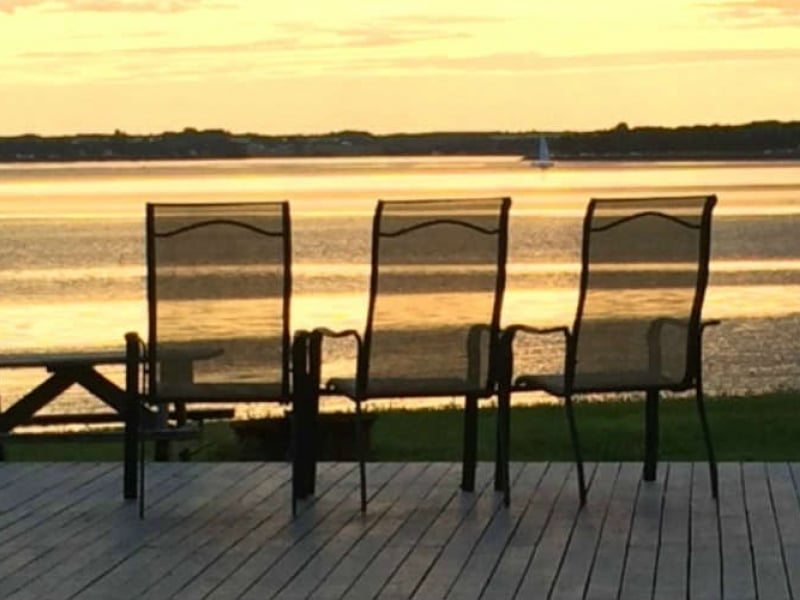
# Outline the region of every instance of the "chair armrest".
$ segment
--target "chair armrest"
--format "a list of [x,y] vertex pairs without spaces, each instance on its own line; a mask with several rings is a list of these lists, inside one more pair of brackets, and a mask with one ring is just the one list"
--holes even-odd
[[126,382],[126,391],[130,400],[136,399],[139,403],[143,403],[148,392],[149,376],[149,365],[147,360],[148,350],[147,344],[137,332],[131,331],[125,333],[126,361],[125,360]]
[[507,386],[511,386],[515,370],[514,366],[515,360],[514,341],[518,333],[524,333],[539,336],[543,335],[562,334],[565,340],[565,351],[568,352],[572,337],[569,327],[561,326],[541,328],[522,324],[513,324],[503,329],[500,336],[498,353],[499,367],[497,377],[498,388],[502,389]]
[[568,327],[564,326],[560,326],[545,328],[534,327],[523,324],[515,324],[504,328],[501,332],[501,338],[505,339],[510,344],[518,332],[527,333],[537,335],[547,335],[557,333],[562,333],[568,340],[571,334],[571,333]]
[[336,338],[349,337],[355,337],[359,346],[363,343],[359,332],[353,329],[335,331],[328,328],[321,327],[315,329],[311,332],[312,340],[316,338],[316,339],[321,341],[324,337]]
[[357,373],[360,373],[363,367],[361,363],[363,360],[363,341],[360,333],[353,329],[335,331],[324,327],[320,327],[315,329],[310,333],[309,350],[309,372],[312,383],[318,389],[321,385],[321,379],[323,347],[323,340],[326,338],[339,339],[347,337],[351,337],[355,339],[356,343],[356,353]]
[[[673,325],[681,327],[687,327],[688,324],[685,320],[668,317],[662,317],[654,320],[651,326],[651,332],[656,333],[660,333],[661,328],[665,325]],[[701,337],[704,330],[708,327],[721,325],[721,320],[717,319],[706,319],[701,321],[699,330]]]
[[[662,375],[662,350],[661,346],[662,338],[662,332],[665,326],[673,326],[686,329],[689,324],[687,320],[668,317],[663,317],[653,320],[647,334],[647,340],[649,351],[649,368],[652,373]],[[702,339],[704,331],[707,327],[719,325],[721,321],[717,319],[701,320],[697,333],[697,339],[695,340],[697,356],[700,356],[702,352]],[[687,372],[691,375],[691,369]]]
[[[483,323],[470,326],[467,337],[467,380],[473,385],[487,390],[491,388],[496,377],[493,374],[492,370],[496,368],[494,353],[491,341],[492,326]],[[486,370],[486,378],[483,384],[481,384],[482,367],[484,356],[484,349],[481,343],[484,334],[489,334],[489,342],[486,346],[486,355],[488,368]]]
[[340,338],[351,337],[355,338],[359,358],[362,352],[363,342],[360,333],[353,329],[341,330],[337,331],[322,327],[313,330],[310,334],[310,346],[312,369],[316,361],[318,363],[321,359],[322,344],[325,337],[335,339]]

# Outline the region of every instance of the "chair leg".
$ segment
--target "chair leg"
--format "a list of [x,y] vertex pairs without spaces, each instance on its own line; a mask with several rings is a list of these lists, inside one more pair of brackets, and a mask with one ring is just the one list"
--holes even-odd
[[139,413],[138,401],[134,399],[126,409],[126,415],[124,437],[124,448],[123,471],[124,488],[123,493],[124,499],[135,499],[137,496],[138,484],[137,486],[138,454],[139,438],[140,434]]
[[477,453],[477,432],[478,410],[478,400],[477,396],[471,395],[467,395],[465,399],[464,426],[464,440],[462,462],[462,478],[461,489],[464,491],[474,491]]
[[356,400],[356,444],[359,462],[360,485],[361,507],[361,512],[366,513],[367,498],[366,491],[366,482],[364,441],[363,430],[361,401]]
[[313,428],[317,425],[311,414],[310,407],[311,397],[300,397],[296,395],[292,403],[291,420],[290,425],[291,435],[292,471],[293,508],[297,499],[302,499],[313,493],[314,465],[315,460],[314,451],[314,436]]
[[575,422],[571,395],[565,396],[565,410],[567,417],[572,445],[574,451],[578,480],[580,505],[585,506],[587,494],[586,487],[582,456],[580,449],[578,435]]
[[510,452],[510,391],[506,389],[499,392],[498,397],[497,428],[495,478],[495,490],[504,492],[504,504],[507,508],[510,504],[510,472],[509,468]]
[[303,447],[301,451],[303,459],[304,468],[303,487],[302,491],[303,497],[315,495],[316,485],[317,461],[317,448],[319,437],[319,410],[320,394],[318,385],[314,385],[310,392],[308,404],[302,411],[302,422],[301,426],[303,434],[301,438]]
[[[144,519],[145,503],[145,437],[141,427],[138,432],[139,442],[139,515],[140,519]],[[142,410],[143,406],[139,408]],[[144,420],[142,419],[140,423]]]
[[697,407],[705,442],[708,458],[710,473],[710,479],[712,491],[712,496],[715,500],[718,499],[718,477],[716,459],[710,435],[710,430],[708,425],[703,396],[702,383],[698,383],[696,390],[696,395]]
[[646,481],[654,481],[656,478],[656,473],[658,457],[659,435],[659,419],[658,412],[659,394],[658,390],[649,390],[646,392],[645,415],[645,452],[643,472],[643,479]]
[[299,454],[300,443],[298,439],[299,435],[299,417],[297,412],[299,408],[295,401],[291,412],[290,427],[290,448],[292,462],[291,501],[292,518],[296,517],[297,513],[297,508],[298,496],[300,496],[302,465]]

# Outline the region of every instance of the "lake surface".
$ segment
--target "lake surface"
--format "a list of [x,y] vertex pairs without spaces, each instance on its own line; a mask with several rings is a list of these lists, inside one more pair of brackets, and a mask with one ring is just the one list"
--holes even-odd
[[[719,195],[713,226],[711,275],[704,315],[724,322],[709,332],[705,345],[706,389],[713,393],[736,393],[800,387],[800,163],[758,162],[732,163],[562,163],[543,171],[513,157],[361,158],[12,165],[0,166],[0,352],[121,348],[125,331],[146,332],[144,245],[144,204],[148,202],[291,200],[295,271],[292,329],[320,326],[363,328],[366,308],[371,217],[377,199],[507,196],[513,197],[508,283],[503,321],[548,325],[571,323],[576,303],[581,220],[589,198],[708,193]],[[42,372],[1,370],[0,401],[6,407],[43,376]],[[68,393],[54,410],[96,409],[99,405],[81,392]],[[110,370],[111,376],[121,381],[121,370]],[[541,360],[557,364],[555,355]]]

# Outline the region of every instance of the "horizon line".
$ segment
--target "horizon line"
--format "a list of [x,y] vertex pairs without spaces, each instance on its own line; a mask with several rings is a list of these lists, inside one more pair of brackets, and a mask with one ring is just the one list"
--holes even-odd
[[673,130],[689,128],[740,128],[754,125],[775,124],[783,126],[792,125],[800,125],[800,120],[760,119],[751,121],[736,123],[698,123],[672,126],[658,125],[630,125],[624,120],[611,127],[591,129],[570,129],[490,130],[444,130],[402,131],[382,133],[374,133],[368,130],[353,128],[346,128],[320,133],[277,133],[235,132],[221,127],[210,127],[202,128],[187,126],[179,130],[162,130],[161,132],[133,133],[117,129],[112,132],[91,132],[44,134],[31,132],[16,134],[0,134],[0,140],[27,137],[51,138],[86,137],[150,137],[171,134],[206,133],[223,133],[236,137],[252,136],[281,138],[302,137],[322,137],[340,135],[368,135],[374,137],[441,135],[505,135],[509,136],[587,134],[612,131],[616,129],[628,130],[653,129]]

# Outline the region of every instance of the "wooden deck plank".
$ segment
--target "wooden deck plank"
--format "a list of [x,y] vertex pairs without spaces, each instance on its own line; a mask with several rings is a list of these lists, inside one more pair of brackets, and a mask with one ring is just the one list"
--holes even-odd
[[445,509],[426,531],[412,552],[408,554],[379,592],[377,598],[411,598],[423,581],[444,548],[458,529],[462,521],[467,518],[481,499],[495,495],[492,484],[493,478],[493,467],[484,462],[477,466],[475,492],[467,494],[457,493],[453,494]]
[[719,511],[723,574],[722,584],[724,598],[729,599],[755,600],[756,596],[752,550],[748,518],[745,506],[741,467],[740,463],[725,463],[719,465],[720,490]]
[[[82,598],[117,592],[110,582],[118,568],[148,545],[149,541],[169,530],[162,520],[172,518],[173,525],[190,518],[199,505],[213,501],[222,481],[231,476],[232,468],[220,465],[208,466],[200,464],[157,466],[168,473],[160,487],[148,496],[147,507],[161,515],[161,519],[146,517],[140,521],[135,505],[130,503],[123,507],[128,510],[114,511],[110,529],[94,526],[84,528],[76,540],[61,549],[63,552],[80,550],[81,559],[75,569],[47,594],[46,598],[68,598],[77,593]],[[152,474],[147,478],[151,486],[159,481]]]
[[785,463],[772,463],[767,465],[772,498],[775,508],[779,532],[788,574],[788,582],[790,594],[794,599],[800,596],[800,502],[791,466]]
[[423,502],[444,483],[453,489],[458,489],[454,481],[444,478],[451,470],[447,464],[435,463],[430,465],[412,485],[401,491],[401,495],[391,507],[379,517],[379,521],[358,540],[329,574],[322,580],[308,597],[318,600],[340,599],[355,583],[384,547],[413,515],[413,508]]
[[[156,596],[169,597],[162,594],[162,581],[184,565],[189,568],[193,565],[190,560],[194,550],[220,534],[230,520],[230,512],[252,509],[252,502],[260,496],[254,492],[265,479],[269,482],[264,491],[268,494],[286,483],[286,469],[278,469],[273,464],[250,463],[247,470],[221,482],[225,494],[216,494],[191,514],[190,518],[182,520],[174,527],[169,519],[164,521],[165,528],[160,534],[149,539],[146,547],[124,561],[109,575],[114,587],[119,587],[122,591],[113,593],[116,600],[145,597],[149,590],[157,588]],[[150,573],[147,581],[139,576],[143,572]],[[284,504],[284,510],[288,505],[288,497]]]
[[[213,598],[239,598],[266,578],[265,586],[276,580],[282,584],[293,577],[306,561],[351,518],[359,514],[357,469],[350,468],[345,476],[338,479],[288,526],[277,531],[269,538],[263,540],[259,548],[212,590]],[[368,472],[368,498],[373,497],[392,477],[401,468],[400,464],[370,465]]]
[[[36,537],[37,543],[47,551],[23,573],[17,575],[25,577],[25,585],[7,598],[17,600],[28,598],[69,597],[69,590],[79,590],[85,584],[96,578],[106,568],[108,559],[108,540],[120,536],[129,523],[137,528],[136,503],[120,501],[119,484],[121,472],[117,471],[110,476],[97,480],[89,495],[78,502],[72,503],[51,523],[52,527],[43,526]],[[165,484],[163,492],[166,496],[186,483],[180,480],[169,481],[170,472],[162,468],[157,475],[151,478],[155,482],[172,483],[173,487]],[[197,468],[198,475],[202,472]]]
[[633,600],[651,597],[654,591],[656,575],[656,568],[663,510],[664,486],[662,480],[641,482],[637,499],[634,509],[634,515],[623,574],[620,596],[620,600]]
[[[13,507],[0,511],[0,533],[4,542],[0,549],[0,557],[4,556],[6,552],[13,549],[9,543],[18,535],[46,520],[51,520],[56,512],[64,508],[64,494],[68,495],[73,503],[86,493],[86,488],[95,479],[116,471],[114,464],[92,464],[80,469],[67,465],[62,466],[58,471],[60,477],[53,477],[53,481],[45,487],[41,482],[33,483],[41,488],[41,492],[27,498]],[[47,477],[51,474],[45,470],[40,476]],[[121,479],[119,491],[121,497]],[[18,497],[15,492],[8,492]]]
[[622,581],[625,557],[633,519],[633,508],[637,498],[643,468],[640,463],[623,462],[620,466],[616,484],[613,490],[604,522],[585,597],[589,600],[602,600],[617,599]]
[[93,495],[116,475],[100,464],[77,472],[63,487],[63,493],[37,495],[36,501],[42,501],[41,505],[35,506],[37,502],[32,502],[23,513],[18,514],[18,520],[2,530],[3,542],[0,546],[0,594],[7,596],[9,592],[8,584],[20,577],[19,571],[39,570],[46,561],[46,556],[55,546],[50,540],[61,531],[59,524],[71,522],[70,508]]
[[[102,575],[93,581],[90,588],[81,591],[81,598],[91,600],[114,597],[119,599],[130,597],[131,588],[138,588],[142,580],[141,573],[146,572],[160,553],[160,545],[175,546],[185,539],[195,520],[207,506],[211,511],[233,495],[241,492],[239,485],[258,464],[239,463],[228,469],[215,468],[209,477],[194,479],[175,493],[176,501],[151,505],[139,530],[128,536],[124,536],[120,542],[106,549],[104,555],[110,558],[108,567]],[[160,572],[152,573],[154,580]]]
[[[233,548],[252,532],[257,532],[270,521],[275,527],[287,526],[291,518],[285,512],[290,502],[289,475],[288,469],[282,466],[276,469],[274,464],[272,469],[266,470],[260,469],[251,475],[254,486],[232,506],[228,506],[219,518],[210,523],[211,534],[198,539],[193,538],[188,553],[177,562],[172,558],[172,565],[167,573],[138,596],[142,599],[172,598],[218,563],[229,549]],[[320,467],[320,472],[329,469],[329,464]]]
[[665,477],[666,491],[664,501],[654,596],[654,600],[671,600],[677,598],[686,598],[688,593],[689,529],[689,509],[690,505],[692,472],[690,463],[672,463],[667,465]]
[[745,499],[750,526],[751,540],[754,556],[756,583],[759,598],[768,598],[772,600],[783,600],[789,598],[786,569],[772,504],[765,465],[747,463],[742,466],[742,471]]
[[48,467],[47,463],[41,462],[34,463],[20,462],[12,463],[0,461],[0,494],[3,494],[9,490],[11,486],[29,477],[33,478],[37,477],[37,473]]
[[[391,526],[393,512],[403,510],[405,500],[413,499],[418,502],[419,496],[429,489],[442,474],[431,470],[429,464],[424,463],[406,464],[368,505],[366,514],[357,516],[348,520],[345,526],[320,549],[299,575],[294,577],[278,590],[276,598],[284,599],[313,597],[315,591],[320,591],[323,582],[330,580],[333,585],[330,591],[338,591],[337,597],[342,594],[355,575],[352,571],[360,566],[346,558],[356,552],[356,548],[366,540],[367,547],[371,537],[382,534],[381,525]],[[246,597],[255,598],[264,596],[252,589]]]
[[224,550],[172,596],[177,600],[184,600],[204,598],[209,595],[226,598],[225,592],[218,590],[231,577],[236,578],[236,572],[247,565],[261,564],[265,570],[280,556],[279,545],[276,541],[269,545],[264,542],[274,540],[284,529],[291,528],[296,536],[300,537],[312,529],[314,524],[326,515],[325,509],[318,512],[312,510],[314,504],[324,498],[329,507],[328,512],[335,506],[337,493],[341,502],[345,497],[344,488],[341,481],[354,471],[354,465],[339,463],[322,463],[319,467],[316,496],[305,503],[298,518],[294,521],[282,517],[279,511],[270,513],[250,529],[237,532],[225,544]]
[[286,551],[269,570],[257,577],[241,596],[242,600],[278,597],[305,597],[333,567],[340,558],[380,517],[391,505],[404,488],[413,486],[423,471],[423,464],[417,463],[391,465],[379,475],[377,469],[367,474],[369,500],[366,514],[361,513],[358,498],[358,477],[351,478],[349,500],[339,504],[327,519],[315,527],[310,534],[304,537]]
[[11,488],[0,496],[0,514],[4,514],[16,508],[25,506],[38,496],[54,491],[58,493],[60,484],[69,478],[71,473],[69,466],[56,463],[49,463],[36,470],[28,476],[23,475],[14,481]]
[[[567,487],[574,493],[578,493],[573,485],[572,466],[567,463],[547,463],[545,467],[545,471],[536,488],[532,490],[532,495],[526,508],[520,516],[519,522],[504,552],[500,557],[493,574],[483,590],[483,598],[499,599],[513,598],[524,577],[528,565],[542,536],[550,516],[555,509],[556,502]],[[519,496],[518,490],[514,495]]]
[[343,597],[352,600],[375,597],[399,566],[417,546],[419,541],[425,533],[440,517],[447,504],[456,494],[460,494],[459,488],[461,473],[460,466],[449,464],[442,479],[420,503],[412,507],[412,513],[390,538],[364,570]]
[[[502,495],[490,484],[483,488],[482,492],[469,510],[460,521],[445,544],[435,556],[430,567],[412,597],[424,599],[433,598],[444,598],[460,574],[499,507],[502,507]],[[518,462],[510,467],[511,482],[516,480],[522,467]]]
[[563,562],[550,595],[553,600],[566,600],[582,597],[587,588],[592,565],[596,555],[601,533],[607,514],[609,502],[619,473],[620,467],[618,463],[599,463],[595,471],[591,484],[591,500],[579,512],[569,545],[563,557]]
[[537,487],[545,471],[545,464],[532,464],[522,465],[521,472],[512,483],[512,487],[516,492],[513,502],[508,509],[501,508],[496,511],[488,526],[449,592],[447,598],[466,600],[480,598],[517,527],[521,517],[528,509],[533,498],[533,492]]
[[566,463],[513,463],[513,504],[507,510],[492,485],[493,464],[480,462],[474,494],[459,491],[460,464],[370,463],[368,475],[370,502],[365,518],[358,507],[358,472],[353,463],[321,463],[316,496],[301,503],[297,518],[290,517],[290,465],[254,463],[247,464],[157,463],[148,468],[148,513],[140,522],[135,503],[122,501],[120,464],[0,464],[0,490],[5,496],[0,518],[0,596],[5,600],[51,600],[115,598],[161,599],[332,598],[548,598],[552,600],[641,597],[663,600],[673,598],[794,598],[800,585],[800,465],[781,463],[720,463],[720,504],[710,497],[707,465],[700,463],[664,463],[662,483],[641,484],[641,463],[587,465],[592,475],[587,507],[578,510],[573,465]]
[[[3,543],[0,547],[0,565],[7,556],[17,551],[21,545],[27,544],[37,532],[44,531],[51,532],[54,522],[59,522],[71,505],[91,497],[100,489],[107,485],[111,479],[118,476],[117,472],[107,465],[97,464],[74,472],[58,486],[46,489],[43,493],[3,514],[0,518]],[[122,498],[121,489],[118,489],[118,498]]]
[[690,544],[689,587],[690,597],[712,600],[719,600],[722,594],[721,581],[721,563],[717,505],[710,494],[709,472],[706,464],[694,463],[692,473],[692,493],[690,503]]
[[[547,590],[548,595],[552,589],[561,566],[561,559],[570,541],[578,514],[581,509],[578,494],[572,486],[568,485],[562,491],[546,524],[545,528],[518,589],[517,595],[523,598],[530,598]],[[594,478],[594,465],[585,465],[587,478],[591,482]],[[571,477],[577,477],[574,471]]]

